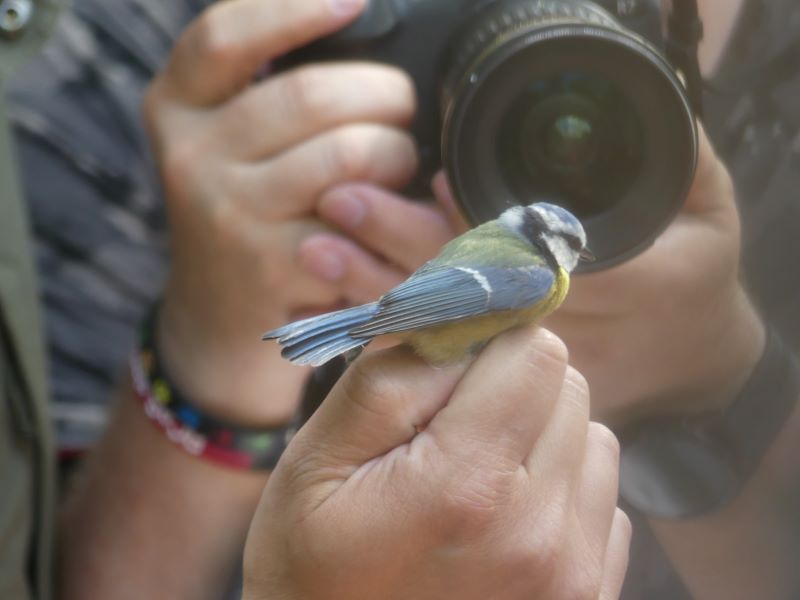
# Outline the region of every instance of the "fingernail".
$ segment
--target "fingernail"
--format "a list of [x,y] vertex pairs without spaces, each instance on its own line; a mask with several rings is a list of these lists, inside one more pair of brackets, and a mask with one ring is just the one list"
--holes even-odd
[[355,228],[362,223],[366,215],[366,207],[363,201],[354,196],[346,194],[332,194],[326,198],[320,203],[319,210],[322,217],[329,222],[346,230]]
[[362,10],[366,0],[329,0],[331,8],[333,9],[334,13],[340,16],[351,16],[358,13]]
[[309,252],[302,255],[302,265],[311,273],[323,279],[330,281],[335,281],[340,279],[344,276],[345,270],[345,265],[343,260],[337,255],[331,252]]

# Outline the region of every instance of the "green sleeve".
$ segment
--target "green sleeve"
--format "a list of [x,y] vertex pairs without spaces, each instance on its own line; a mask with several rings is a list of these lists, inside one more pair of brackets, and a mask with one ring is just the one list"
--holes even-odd
[[4,84],[14,67],[43,40],[55,17],[58,1],[32,1],[32,16],[26,27],[15,36],[7,36],[0,25],[0,491],[0,598],[50,598],[51,593],[55,480],[53,444],[47,412],[47,391],[44,361],[42,329],[39,315],[32,255],[29,240],[29,228],[17,181],[9,128],[6,118]]

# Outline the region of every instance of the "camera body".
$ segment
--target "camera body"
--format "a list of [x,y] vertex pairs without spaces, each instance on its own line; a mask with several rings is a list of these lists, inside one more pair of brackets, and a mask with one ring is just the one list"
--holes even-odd
[[412,129],[420,154],[420,172],[408,192],[413,195],[427,192],[431,175],[443,165],[460,208],[473,225],[494,218],[508,206],[546,200],[570,208],[585,224],[593,252],[599,258],[592,268],[604,268],[631,257],[647,247],[667,225],[682,204],[696,164],[697,134],[692,109],[683,85],[667,59],[661,0],[372,0],[357,21],[341,31],[289,54],[277,63],[279,69],[322,60],[373,60],[397,66],[409,73],[416,87],[418,110]]

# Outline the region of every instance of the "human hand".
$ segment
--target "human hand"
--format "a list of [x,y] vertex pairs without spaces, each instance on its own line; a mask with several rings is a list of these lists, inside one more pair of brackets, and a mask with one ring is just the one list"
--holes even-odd
[[541,329],[524,328],[505,333],[489,344],[472,365],[433,370],[404,347],[360,357],[348,370],[319,409],[293,439],[269,481],[249,533],[244,563],[245,599],[421,599],[617,598],[627,564],[630,524],[617,506],[618,444],[607,428],[588,422],[589,396],[585,380],[567,365],[566,347],[553,335]]
[[700,412],[723,406],[740,389],[760,355],[764,341],[764,330],[739,281],[740,228],[731,179],[701,130],[699,163],[694,183],[678,216],[648,250],[626,263],[601,272],[573,277],[570,292],[562,307],[545,322],[563,339],[570,349],[571,362],[586,376],[592,389],[593,417],[614,425],[651,414]]
[[[299,253],[304,269],[310,274],[339,287],[342,298],[349,304],[355,305],[374,301],[387,291],[407,279],[409,275],[438,253],[442,246],[462,231],[461,224],[462,220],[455,209],[449,211],[449,205],[417,201],[369,184],[340,184],[321,195],[317,208],[317,214],[334,229],[311,235],[300,244]],[[331,260],[336,261],[336,267],[331,269]]]
[[298,269],[298,247],[307,236],[326,228],[315,216],[315,201],[325,189],[346,181],[362,181],[389,188],[402,186],[417,168],[413,141],[402,128],[411,120],[414,109],[413,89],[407,77],[394,68],[364,63],[331,63],[305,66],[254,82],[257,72],[275,57],[345,25],[356,16],[364,2],[233,0],[214,4],[192,23],[178,42],[167,66],[148,89],[145,112],[163,177],[170,220],[172,267],[160,315],[159,344],[172,376],[192,398],[214,414],[251,424],[284,420],[294,408],[306,371],[285,365],[276,347],[259,342],[260,331],[285,323],[304,310],[328,309],[342,300],[338,287]]

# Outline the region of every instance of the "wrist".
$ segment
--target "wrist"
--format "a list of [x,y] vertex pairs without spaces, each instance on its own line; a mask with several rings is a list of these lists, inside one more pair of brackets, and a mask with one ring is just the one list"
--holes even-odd
[[287,444],[299,425],[297,416],[281,426],[262,427],[242,425],[222,419],[201,409],[197,403],[180,388],[176,386],[169,372],[165,370],[155,338],[155,312],[145,322],[140,335],[139,347],[130,356],[130,369],[132,386],[146,416],[170,441],[190,455],[231,468],[253,470],[270,470],[274,468]]
[[597,415],[609,426],[618,429],[630,423],[653,417],[672,416],[688,416],[725,408],[743,387],[762,354],[766,338],[765,327],[743,290],[739,288],[731,295],[726,307],[714,306],[694,320],[699,326],[691,325],[675,332],[673,336],[659,341],[651,356],[645,361],[654,367],[640,369],[648,378],[637,380],[636,373],[631,374],[632,385],[628,397],[610,406],[608,413]]
[[[253,326],[252,331],[236,332],[233,326],[215,333],[212,328],[203,329],[196,326],[204,320],[191,318],[173,302],[166,300],[159,310],[155,322],[155,343],[158,347],[161,362],[171,379],[192,401],[197,408],[221,419],[247,426],[272,426],[289,421],[296,412],[308,371],[287,363],[280,355],[279,347],[261,342],[261,327]],[[266,316],[263,327],[268,327],[274,320]]]
[[707,344],[696,348],[690,351],[699,368],[695,385],[686,391],[693,399],[682,404],[686,413],[698,413],[726,409],[746,384],[764,352],[767,336],[765,326],[743,289],[739,287],[734,295],[731,308],[727,311],[720,311],[721,317],[716,319],[717,327],[711,331]]

